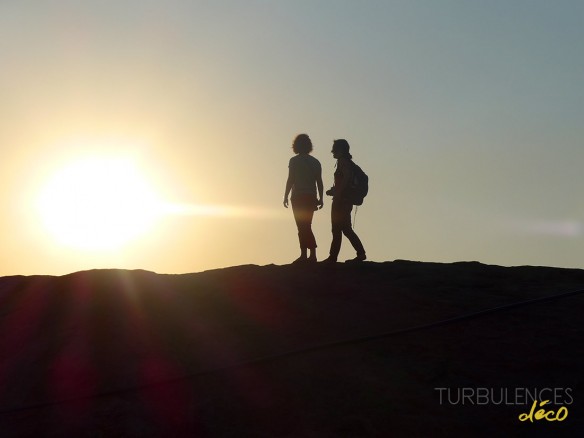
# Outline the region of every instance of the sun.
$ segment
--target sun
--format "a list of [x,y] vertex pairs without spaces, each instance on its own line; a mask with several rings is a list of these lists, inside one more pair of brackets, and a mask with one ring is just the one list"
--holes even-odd
[[152,228],[158,217],[160,202],[154,190],[132,160],[124,157],[88,157],[73,161],[60,169],[44,184],[38,199],[38,210],[42,224],[55,241],[62,245],[87,250],[108,250],[120,248],[129,242],[143,235]]

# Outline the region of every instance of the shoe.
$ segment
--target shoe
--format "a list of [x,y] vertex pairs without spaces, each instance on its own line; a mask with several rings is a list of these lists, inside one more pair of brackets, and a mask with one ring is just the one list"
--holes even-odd
[[355,258],[346,260],[345,263],[350,263],[361,262],[367,259],[365,254],[358,254]]
[[320,263],[325,264],[332,264],[337,263],[337,259],[329,256],[329,257],[321,261]]
[[308,258],[306,257],[299,257],[299,258],[293,261],[292,264],[302,264],[307,262],[308,260]]

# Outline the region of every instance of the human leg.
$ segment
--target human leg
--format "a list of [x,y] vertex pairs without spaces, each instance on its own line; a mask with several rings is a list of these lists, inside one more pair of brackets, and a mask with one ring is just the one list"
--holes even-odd
[[311,257],[316,247],[317,247],[315,238],[311,228],[311,225],[314,213],[314,209],[316,204],[316,199],[310,195],[299,195],[292,197],[292,207],[298,231],[299,242],[301,250],[301,258],[307,258],[307,249],[311,249]]
[[[366,257],[364,248],[362,243],[352,227],[351,222],[351,213],[353,205],[345,201],[337,201],[335,210],[334,219],[336,231],[339,237],[337,243],[339,251],[340,250],[342,235],[343,234],[347,237],[357,254],[356,260],[365,260]],[[336,203],[333,200],[333,205]],[[336,253],[338,256],[338,249]],[[334,236],[335,231],[333,231]]]
[[357,258],[354,260],[365,260],[366,256],[365,250],[361,241],[358,236],[352,228],[349,221],[349,224],[343,228],[343,233],[349,240],[355,250],[357,254]]
[[344,216],[343,207],[342,203],[337,200],[333,199],[331,210],[331,218],[332,240],[330,249],[329,254],[329,259],[332,261],[336,261],[338,257],[340,250],[342,241],[343,225]]

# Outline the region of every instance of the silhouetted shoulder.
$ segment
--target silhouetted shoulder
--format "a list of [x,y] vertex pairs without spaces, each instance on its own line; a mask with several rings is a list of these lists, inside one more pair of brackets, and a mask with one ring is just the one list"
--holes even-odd
[[321,171],[321,165],[319,160],[310,155],[306,154],[298,154],[290,159],[289,164],[289,169],[302,168],[309,168],[319,172]]
[[338,160],[337,171],[342,175],[348,176],[352,175],[353,171],[352,161],[350,159],[346,158],[339,158]]
[[316,168],[320,169],[321,167],[320,161],[311,155],[309,155],[307,156],[312,165]]

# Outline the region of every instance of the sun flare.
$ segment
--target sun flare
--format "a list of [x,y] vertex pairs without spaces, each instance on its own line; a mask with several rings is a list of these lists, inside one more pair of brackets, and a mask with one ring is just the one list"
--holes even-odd
[[85,250],[116,249],[143,235],[152,228],[158,217],[160,202],[154,190],[130,159],[115,157],[90,157],[72,162],[55,173],[43,187],[38,200],[39,213],[43,225],[53,238],[60,244]]

